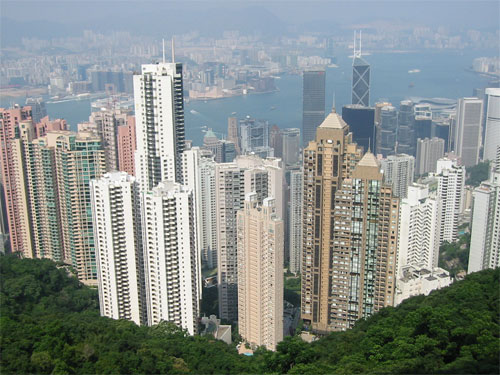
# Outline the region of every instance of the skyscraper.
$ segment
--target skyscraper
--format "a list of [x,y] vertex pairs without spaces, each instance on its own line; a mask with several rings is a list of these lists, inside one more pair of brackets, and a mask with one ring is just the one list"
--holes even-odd
[[13,141],[16,137],[16,131],[20,121],[31,120],[31,107],[26,107],[22,108],[16,107],[17,108],[7,109],[0,108],[0,150],[0,165],[2,169],[2,182],[5,199],[9,237],[12,252],[19,252],[25,257],[33,257],[30,239],[28,233],[28,229],[25,222],[20,214],[22,202],[22,198],[19,194],[21,186],[17,186],[21,182],[16,171],[16,167],[15,160],[12,153],[12,145]]
[[398,128],[397,141],[398,145],[397,152],[414,156],[415,154],[415,140],[416,140],[414,132],[414,118],[413,103],[409,100],[404,100],[406,101],[401,101],[398,116]]
[[415,158],[412,156],[404,154],[398,154],[396,155],[391,155],[386,158],[381,160],[381,165],[384,175],[384,182],[392,186],[392,192],[395,197],[406,198],[409,184],[413,183],[414,173]]
[[456,154],[461,158],[463,164],[467,167],[473,166],[477,164],[479,160],[479,153],[481,145],[481,127],[482,119],[483,101],[476,98],[462,98],[458,101],[456,127],[455,137],[455,141],[454,145]]
[[92,133],[52,132],[47,135],[51,138],[48,142],[55,147],[55,160],[57,172],[57,179],[61,216],[61,227],[65,262],[73,265],[77,272],[79,280],[86,284],[97,285],[97,268],[92,215],[90,181],[101,177],[105,172],[105,156],[100,137]]
[[185,142],[182,67],[180,63],[164,63],[142,65],[141,75],[134,75],[134,92],[137,144],[137,149],[135,157],[135,171],[142,190],[154,188],[161,181],[173,181],[182,182],[181,157]]
[[162,182],[150,191],[142,192],[142,210],[146,297],[148,326],[156,324],[162,321],[170,321],[188,331],[192,335],[197,332],[197,321],[199,314],[201,292],[199,285],[201,278],[197,248],[195,214],[195,210],[192,190],[177,183],[171,182]]
[[350,105],[347,105],[342,108],[342,118],[349,126],[350,131],[353,133],[353,141],[363,148],[366,151],[375,149],[376,145],[375,140],[375,136],[376,136],[374,119],[375,111],[373,107],[368,107],[358,104],[354,104]]
[[301,143],[300,138],[300,129],[296,128],[287,128],[281,130],[282,136],[282,142],[283,154],[282,156],[284,167],[298,165],[300,158],[300,147]]
[[456,160],[452,160],[448,158],[440,158],[437,163],[437,170],[436,174],[438,181],[438,196],[441,201],[440,245],[445,241],[452,242],[457,239],[458,231],[458,226],[459,216],[462,210],[465,179],[465,167],[459,166]]
[[319,71],[303,71],[303,119],[302,123],[303,145],[307,147],[309,141],[313,140],[315,136],[316,128],[321,124],[325,117],[325,73],[324,69]]
[[270,137],[269,145],[273,148],[274,152],[273,156],[276,157],[282,158],[283,154],[283,150],[282,137],[281,129],[276,125],[273,125],[270,130],[270,134],[269,139]]
[[147,324],[145,298],[144,269],[140,220],[138,187],[134,177],[124,172],[113,172],[105,174],[101,179],[91,181],[92,206],[98,275],[98,283],[100,314],[109,318],[131,320],[140,325]]
[[237,250],[237,235],[236,220],[237,212],[243,208],[245,194],[256,192],[258,203],[261,204],[266,197],[274,197],[277,217],[283,218],[285,213],[283,191],[284,175],[280,159],[262,159],[256,155],[238,156],[233,163],[224,163],[216,165],[216,199],[218,262],[219,304],[220,318],[236,321],[238,312],[238,286],[237,264],[238,259]]
[[298,274],[301,270],[302,247],[303,245],[302,238],[303,219],[302,215],[303,189],[303,172],[299,169],[290,172],[290,198],[289,221],[289,231],[290,239],[289,243],[290,253],[289,268],[291,273]]
[[135,160],[134,156],[137,148],[136,135],[135,116],[128,116],[126,125],[119,126],[118,129],[117,149],[118,155],[118,170],[126,172],[130,175],[135,176]]
[[434,137],[433,138],[417,139],[417,149],[416,158],[415,175],[422,175],[431,172],[436,172],[437,162],[438,159],[442,158],[444,154],[445,144],[444,140],[440,138]]
[[403,268],[409,266],[419,266],[424,267],[430,270],[438,266],[440,229],[441,221],[441,203],[439,199],[435,194],[429,193],[429,186],[421,184],[413,184],[408,187],[408,197],[401,200],[400,206],[397,261],[397,279],[403,277]]
[[391,106],[383,106],[380,111],[380,117],[379,133],[377,136],[377,140],[378,144],[377,153],[379,153],[386,157],[395,153],[396,147],[397,131],[397,127],[398,115],[395,107]]
[[264,346],[270,350],[275,350],[277,345],[283,338],[283,279],[284,229],[283,220],[277,217],[273,198],[269,197],[264,199],[262,205],[258,203],[257,193],[250,193],[245,196],[244,208],[237,213],[238,265],[238,330],[244,340],[255,346]]
[[485,115],[486,119],[485,124],[485,134],[483,158],[485,160],[495,160],[497,148],[500,146],[500,88],[487,88],[485,91],[486,110]]
[[357,38],[355,33],[354,46],[353,61],[352,68],[353,66],[352,83],[352,104],[358,104],[367,107],[369,106],[370,78],[370,67],[369,63],[365,61],[362,57],[361,50],[361,31],[359,37],[359,44],[357,44]]
[[474,189],[473,198],[473,206],[470,250],[468,268],[468,273],[474,272],[489,268],[497,268],[500,264],[500,147],[498,145],[495,163],[490,171],[489,180],[482,182],[480,186]]
[[393,302],[394,274],[397,240],[398,200],[392,197],[391,188],[382,184],[382,174],[378,163],[373,154],[367,152],[361,160],[361,152],[352,141],[352,136],[346,123],[335,113],[331,113],[318,128],[315,141],[310,143],[304,152],[304,174],[303,235],[301,313],[302,319],[315,331],[321,333],[348,329],[360,318],[367,317]]
[[270,126],[267,120],[259,120],[246,116],[245,118],[240,120],[239,124],[240,134],[240,140],[241,154],[255,153],[258,154],[265,152],[267,156],[273,156],[273,151],[270,147]]
[[240,137],[239,132],[238,119],[235,117],[229,117],[228,120],[228,135],[227,140],[233,142],[235,145],[236,154],[238,155],[241,153],[240,146]]

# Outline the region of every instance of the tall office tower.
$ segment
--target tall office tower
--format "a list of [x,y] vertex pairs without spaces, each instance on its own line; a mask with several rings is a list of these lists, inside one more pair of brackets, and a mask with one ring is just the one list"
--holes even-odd
[[274,157],[277,157],[282,158],[283,154],[282,135],[280,128],[276,125],[273,125],[270,130],[270,147],[272,147],[274,151]]
[[255,153],[259,153],[263,150],[267,150],[272,153],[268,156],[273,156],[269,141],[270,127],[268,121],[254,119],[247,115],[245,119],[240,120],[239,124],[240,134],[240,138],[241,154],[245,154],[253,152]]
[[395,107],[391,106],[386,106],[381,109],[381,116],[379,130],[379,135],[377,135],[377,141],[379,142],[379,146],[377,149],[377,153],[379,153],[386,157],[395,153],[396,147],[397,129],[397,125],[398,115]]
[[328,312],[330,304],[330,284],[333,260],[330,253],[330,239],[332,235],[333,225],[332,211],[335,207],[334,203],[335,193],[340,187],[343,179],[351,176],[352,169],[361,157],[361,152],[352,141],[352,136],[347,125],[336,112],[331,112],[318,128],[316,134],[316,140],[309,143],[304,151],[303,202],[303,240],[301,269],[302,275],[301,312],[302,318],[308,322],[315,331],[325,332],[330,330],[331,322]]
[[398,148],[396,152],[415,156],[415,140],[416,140],[414,132],[414,117],[413,102],[409,100],[404,100],[406,101],[401,101],[398,116],[398,125],[397,138]]
[[417,151],[416,156],[415,175],[422,175],[431,172],[436,172],[437,160],[443,157],[444,153],[445,143],[443,139],[435,137],[431,138],[419,139],[417,141]]
[[283,338],[283,283],[284,221],[277,217],[273,197],[265,198],[260,205],[256,193],[250,193],[245,196],[244,208],[237,213],[238,265],[238,330],[243,339],[254,346],[264,346],[269,350],[276,350],[276,346]]
[[296,275],[301,272],[302,247],[303,245],[302,236],[303,219],[302,215],[303,193],[303,174],[302,170],[295,170],[290,172],[290,198],[289,221],[289,234],[290,238],[289,243],[290,252],[289,271]]
[[415,163],[415,158],[412,156],[404,154],[399,154],[395,155],[391,155],[381,161],[381,166],[383,170],[383,182],[392,186],[392,192],[395,197],[402,198],[406,198],[408,190],[408,186],[413,183]]
[[35,98],[29,97],[31,98],[26,98],[26,100],[25,105],[31,107],[31,113],[33,123],[36,124],[40,122],[42,118],[46,117],[47,116],[47,112],[46,108],[45,103],[41,97],[37,98]]
[[433,119],[432,124],[434,137],[436,137],[443,140],[444,144],[444,152],[449,152],[451,148],[450,146],[451,130],[451,119],[449,115],[447,117],[441,118]]
[[57,172],[57,180],[60,206],[62,235],[65,262],[73,265],[77,272],[79,280],[88,285],[97,285],[97,269],[91,203],[90,181],[101,177],[105,172],[105,156],[100,137],[92,133],[52,132],[48,134],[51,138],[50,144],[55,146],[55,160]]
[[153,189],[142,193],[142,214],[147,316],[148,325],[153,325],[163,321],[170,321],[188,331],[193,336],[197,331],[197,320],[199,316],[201,293],[199,285],[201,278],[197,248],[195,214],[192,189],[170,181],[160,183]]
[[403,277],[403,268],[409,266],[417,266],[424,267],[430,270],[438,266],[439,250],[440,241],[441,209],[441,203],[438,197],[429,193],[429,186],[421,184],[413,184],[408,187],[408,197],[401,200],[400,204],[397,261],[397,279]]
[[18,107],[10,109],[0,108],[0,144],[2,145],[0,153],[0,164],[2,171],[2,182],[4,193],[6,207],[8,230],[9,234],[11,251],[21,253],[25,257],[33,257],[30,240],[27,234],[29,229],[25,227],[25,223],[18,213],[21,212],[22,197],[19,194],[20,189],[18,188],[19,180],[15,171],[16,163],[12,153],[12,142],[16,137],[16,131],[20,121],[31,120],[31,107],[27,107],[21,108]]
[[29,203],[29,213],[33,237],[34,256],[38,258],[48,258],[60,262],[65,260],[61,226],[60,205],[61,199],[59,195],[55,157],[56,142],[60,132],[48,132],[45,136],[33,139],[26,133],[21,136],[20,147],[23,151],[24,173],[26,177],[27,195]]
[[294,166],[298,164],[300,160],[300,129],[296,128],[287,128],[282,130],[282,145],[283,153],[282,157],[283,163],[285,168],[289,166]]
[[358,104],[367,107],[369,106],[370,78],[370,65],[362,58],[361,47],[361,31],[359,37],[359,44],[355,33],[353,53],[353,61],[352,65],[353,69],[352,78],[352,104]]
[[459,215],[462,209],[465,181],[465,166],[459,166],[456,160],[452,160],[445,157],[438,160],[436,174],[438,181],[438,196],[441,201],[441,210],[440,245],[445,241],[452,242],[456,240],[458,232],[458,225]]
[[138,185],[133,177],[124,172],[112,172],[104,175],[99,179],[90,182],[96,252],[100,314],[109,318],[131,320],[140,325],[147,323],[145,299],[144,264],[142,249],[142,233],[141,235]]
[[118,149],[118,128],[127,125],[127,119],[128,115],[127,112],[117,109],[106,109],[90,113],[89,121],[91,124],[95,124],[95,128],[101,138],[106,157],[106,171],[117,171],[119,168],[118,158],[119,160]]
[[474,190],[473,197],[473,207],[470,251],[468,269],[468,273],[474,272],[489,268],[495,268],[500,266],[500,146],[497,147],[496,161],[493,167],[490,171],[489,179]]
[[275,200],[276,213],[279,218],[283,218],[285,213],[283,189],[284,175],[280,159],[262,159],[254,155],[238,156],[233,163],[225,163],[216,165],[216,200],[218,260],[219,304],[220,318],[236,321],[238,312],[237,301],[237,242],[236,217],[237,211],[243,208],[245,194],[252,192],[257,194],[258,203],[262,204],[264,199],[272,196]]
[[127,123],[118,127],[117,140],[118,164],[118,170],[126,172],[130,175],[135,176],[135,162],[134,157],[137,147],[136,138],[135,116],[127,116]]
[[354,104],[350,105],[347,105],[342,108],[342,118],[349,126],[349,128],[353,135],[353,141],[363,148],[366,151],[376,148],[375,137],[376,134],[375,129],[375,111],[373,107],[368,107],[358,104]]
[[314,140],[316,129],[322,122],[325,118],[325,73],[324,69],[319,71],[303,71],[303,116],[302,127],[303,145],[307,146],[310,141]]
[[479,153],[481,145],[481,129],[482,117],[483,101],[476,98],[462,98],[458,100],[455,140],[455,152],[461,159],[463,164],[467,167],[473,166],[477,164],[479,160]]
[[485,136],[484,145],[483,160],[494,160],[496,156],[496,151],[500,144],[500,88],[487,88],[485,91],[485,104],[486,108],[485,115]]
[[233,142],[235,146],[236,153],[237,155],[241,154],[240,143],[240,137],[239,132],[238,119],[235,117],[229,117],[228,120],[228,135],[227,140]]
[[380,153],[381,131],[380,124],[381,126],[381,118],[382,108],[386,107],[387,106],[391,106],[393,105],[389,102],[376,102],[374,108],[374,113],[375,135],[375,143],[374,150],[376,151],[376,155]]
[[162,181],[171,181],[182,182],[181,158],[185,143],[182,67],[180,63],[164,63],[142,65],[142,74],[133,76],[134,84],[134,94],[136,125],[137,149],[135,156],[135,169],[137,178],[142,190],[147,190],[152,188]]

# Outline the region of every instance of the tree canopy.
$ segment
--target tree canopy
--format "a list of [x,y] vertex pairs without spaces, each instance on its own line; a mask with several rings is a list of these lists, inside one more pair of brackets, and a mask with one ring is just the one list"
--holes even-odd
[[2,352],[0,366],[2,374],[36,373],[41,374],[117,374],[147,374],[170,373],[223,374],[288,373],[292,374],[355,373],[499,373],[499,270],[488,270],[470,275],[464,280],[429,295],[411,298],[395,308],[387,308],[367,320],[359,321],[352,330],[330,334],[311,344],[303,342],[298,336],[288,337],[279,344],[276,353],[259,348],[252,357],[238,355],[235,348],[208,336],[191,336],[167,321],[152,327],[139,327],[132,322],[99,317],[97,292],[82,285],[62,268],[48,260],[18,259],[12,256],[0,256],[0,336]]

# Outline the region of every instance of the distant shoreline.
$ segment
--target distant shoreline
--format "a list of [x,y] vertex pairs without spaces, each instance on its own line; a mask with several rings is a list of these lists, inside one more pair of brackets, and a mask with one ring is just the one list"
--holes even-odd
[[246,94],[242,94],[244,93],[229,96],[215,97],[217,98],[210,97],[204,98],[200,97],[196,98],[185,98],[189,100],[186,102],[212,101],[217,100],[228,99],[236,97],[240,97],[249,95],[253,95],[266,94],[281,91],[277,88],[273,90],[263,91],[254,92],[256,91],[253,91],[249,92]]

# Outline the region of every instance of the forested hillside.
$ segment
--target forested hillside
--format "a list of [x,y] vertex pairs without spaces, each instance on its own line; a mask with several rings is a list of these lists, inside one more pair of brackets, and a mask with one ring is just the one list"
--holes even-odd
[[259,349],[253,357],[239,356],[234,347],[207,337],[190,337],[171,324],[165,323],[152,327],[139,327],[129,321],[117,321],[99,317],[97,292],[83,286],[49,260],[21,260],[11,256],[0,256],[1,374],[87,374],[118,373],[123,374],[194,373],[198,374],[219,373],[289,373],[294,374],[311,373],[499,373],[499,270],[490,270],[470,275],[463,281],[424,297],[417,297],[406,301],[396,308],[388,308],[365,321],[361,321],[351,331],[331,334],[312,344],[303,343],[298,337],[288,338],[280,344],[276,353]]

